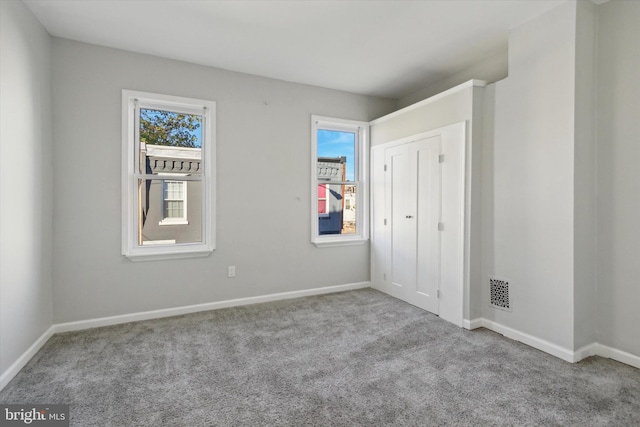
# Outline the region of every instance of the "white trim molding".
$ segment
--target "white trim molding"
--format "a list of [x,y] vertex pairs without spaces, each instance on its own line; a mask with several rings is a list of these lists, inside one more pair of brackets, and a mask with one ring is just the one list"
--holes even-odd
[[574,363],[578,362],[590,356],[597,356],[614,360],[628,365],[640,369],[640,357],[624,351],[617,349],[595,342],[582,347],[574,351],[534,336],[503,325],[499,323],[483,318],[478,318],[470,320],[465,319],[462,326],[466,329],[471,330],[483,327],[506,337],[520,342],[569,362]]
[[634,367],[640,369],[640,357],[627,352],[610,347],[597,343],[593,344],[594,348],[594,355],[598,356],[612,359],[617,361]]
[[499,323],[486,319],[482,319],[482,326],[488,329],[503,335],[508,338],[518,341],[557,357],[564,360],[572,363],[577,362],[573,351],[543,339],[503,325]]
[[463,319],[463,328],[469,330],[473,330],[482,327],[482,319],[478,318],[476,319],[469,320],[467,319]]
[[54,326],[52,326],[42,334],[5,372],[0,375],[0,391],[6,386],[35,355],[54,334]]
[[376,119],[368,123],[372,126],[388,120],[428,104],[444,98],[452,94],[471,87],[485,87],[488,83],[482,80],[472,79],[442,92],[398,110]]
[[139,321],[163,318],[219,309],[267,302],[317,295],[340,292],[370,287],[370,282],[359,282],[357,283],[278,293],[201,304],[170,308],[136,313],[70,322],[57,324],[53,326],[54,333],[58,333],[82,330],[98,327],[108,326]]

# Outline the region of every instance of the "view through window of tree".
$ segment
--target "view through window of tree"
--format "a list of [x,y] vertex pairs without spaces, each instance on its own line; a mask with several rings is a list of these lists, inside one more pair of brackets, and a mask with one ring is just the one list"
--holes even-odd
[[140,140],[149,144],[196,148],[201,147],[201,134],[202,116],[190,114],[185,114],[162,110],[147,109],[143,108],[140,111]]

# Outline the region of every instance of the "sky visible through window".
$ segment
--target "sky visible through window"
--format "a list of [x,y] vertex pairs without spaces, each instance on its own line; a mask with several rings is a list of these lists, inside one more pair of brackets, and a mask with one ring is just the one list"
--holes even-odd
[[355,134],[351,132],[342,132],[323,129],[317,130],[317,157],[330,157],[334,158],[344,156],[347,158],[346,177],[346,181],[355,181],[355,169],[354,165],[355,159]]

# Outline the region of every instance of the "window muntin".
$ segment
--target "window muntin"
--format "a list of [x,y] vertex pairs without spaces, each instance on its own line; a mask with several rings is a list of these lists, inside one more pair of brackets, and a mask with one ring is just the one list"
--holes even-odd
[[323,118],[315,116],[312,119],[312,185],[317,197],[312,197],[312,240],[317,246],[361,243],[367,240],[367,219],[364,212],[356,207],[365,205],[367,180],[364,174],[364,163],[367,146],[367,123],[337,119]]
[[215,102],[123,90],[123,172],[127,174],[123,181],[123,254],[132,259],[156,259],[206,255],[214,249],[214,225],[215,188],[213,168],[215,156],[214,124]]

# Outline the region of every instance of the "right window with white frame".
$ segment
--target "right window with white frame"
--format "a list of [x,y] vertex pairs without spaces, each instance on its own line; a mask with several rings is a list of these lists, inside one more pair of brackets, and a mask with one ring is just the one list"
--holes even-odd
[[368,192],[366,170],[366,155],[368,148],[368,123],[364,122],[316,116],[312,116],[312,208],[312,242],[317,246],[333,246],[364,243],[368,237]]

